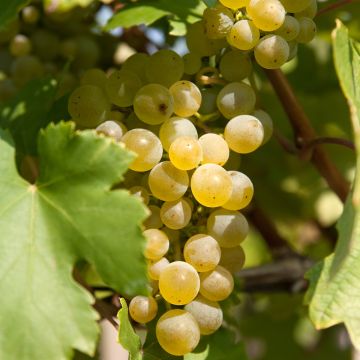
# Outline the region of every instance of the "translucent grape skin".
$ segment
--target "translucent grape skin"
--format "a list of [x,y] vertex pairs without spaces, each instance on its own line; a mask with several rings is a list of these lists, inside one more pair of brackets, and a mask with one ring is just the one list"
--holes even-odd
[[280,36],[287,41],[291,41],[295,39],[296,39],[299,34],[300,28],[299,22],[296,18],[292,16],[286,15],[285,20],[283,24],[279,29],[274,32],[275,34]]
[[299,18],[299,22],[300,28],[299,33],[296,39],[297,42],[302,43],[308,43],[312,41],[315,37],[317,32],[317,28],[315,23],[312,19],[304,17],[303,18]]
[[136,296],[130,301],[129,308],[129,313],[132,319],[138,322],[144,324],[149,322],[155,318],[157,314],[158,308],[157,301],[152,297],[140,296]]
[[160,84],[166,87],[170,86],[174,83],[180,80],[184,72],[184,63],[182,58],[175,52],[171,50],[166,49],[162,49],[154,53],[148,60],[145,65],[145,69],[147,80],[151,83]]
[[[247,12],[249,16],[253,21],[256,26],[261,30],[266,31],[273,31],[278,29],[283,23],[285,19],[286,12],[283,6],[279,0],[250,0],[250,1],[246,8]],[[297,2],[293,0],[289,0],[295,2]]]
[[166,151],[169,151],[170,145],[179,137],[184,136],[191,137],[198,140],[198,134],[196,128],[192,122],[188,119],[179,117],[172,117],[166,121],[160,126],[159,136],[162,143],[163,147]]
[[149,205],[148,208],[150,212],[150,214],[146,219],[143,224],[146,229],[160,229],[163,225],[163,223],[160,216],[160,209],[158,206],[154,205]]
[[161,205],[160,216],[162,221],[168,228],[176,230],[181,229],[187,226],[191,220],[192,210],[189,204],[184,198],[178,200],[169,202],[164,202],[162,206]]
[[236,10],[241,8],[247,6],[250,0],[219,0],[221,4],[233,10]]
[[211,301],[222,301],[226,299],[230,295],[233,290],[234,286],[234,281],[232,276],[230,272],[222,266],[218,265],[214,270],[207,272],[200,273],[200,292],[202,296]]
[[199,326],[193,316],[185,310],[179,309],[174,309],[168,311],[160,317],[156,325],[156,337],[161,347],[167,352],[176,356],[183,356],[193,351],[199,343],[200,337],[200,331]]
[[124,134],[123,130],[119,125],[117,122],[109,120],[106,121],[97,126],[96,131],[101,134],[104,134],[105,136],[113,138],[117,143],[121,139]]
[[278,35],[266,35],[260,40],[258,44],[255,48],[254,54],[256,60],[259,65],[266,69],[277,69],[287,62],[289,58],[290,52],[289,46],[285,39]]
[[227,39],[230,45],[240,50],[250,50],[254,48],[258,42],[260,38],[260,32],[258,28],[254,25],[253,21],[249,20],[238,20],[232,27],[227,36]]
[[221,253],[221,258],[219,264],[220,265],[225,268],[233,274],[238,272],[241,271],[244,266],[245,262],[245,253],[242,247],[240,246],[236,246],[238,247],[228,248],[222,248]]
[[223,209],[217,209],[210,214],[207,221],[207,230],[209,235],[216,239],[221,247],[227,248],[231,248],[240,245],[242,241],[244,241],[249,231],[249,227],[248,223],[246,219],[240,212],[236,211],[229,210]]
[[203,17],[204,24],[206,33],[209,39],[220,39],[225,37],[230,30],[234,22],[234,17],[232,11],[221,5],[219,5],[212,7],[208,7],[204,10]]
[[149,229],[142,232],[146,239],[146,245],[144,253],[145,257],[150,260],[158,260],[166,254],[169,249],[169,240],[167,236],[163,231],[156,229]]
[[133,104],[134,106],[134,111],[137,117],[142,121],[150,125],[162,124],[165,120],[169,119],[173,112],[173,99],[171,94],[167,88],[161,85],[157,84],[149,84],[144,86],[136,93]]
[[202,335],[209,335],[213,333],[221,327],[223,320],[223,313],[220,306],[217,302],[211,301],[199,294],[198,297],[184,307],[184,309],[192,314],[196,320],[198,324]]
[[149,59],[149,55],[148,55],[144,53],[135,53],[125,60],[125,61],[122,65],[122,70],[130,71],[138,76],[142,83],[146,83],[147,82],[146,73],[146,65]]
[[193,115],[197,112],[200,107],[202,98],[201,97],[201,93],[198,87],[193,83],[189,81],[185,80],[181,80],[171,85],[169,90],[174,100],[174,113],[181,117],[189,117]]
[[201,163],[204,164],[209,163],[213,163],[221,166],[225,164],[229,158],[229,148],[227,142],[219,135],[212,133],[208,133],[203,135],[199,138],[199,142],[202,149],[202,159]]
[[161,273],[166,266],[169,265],[169,261],[167,258],[163,257],[161,259],[157,260],[150,260],[148,264],[148,274],[151,280],[159,280],[160,276]]
[[160,162],[163,152],[162,144],[157,136],[150,131],[145,129],[134,129],[127,132],[120,140],[125,144],[126,148],[134,152],[137,156],[129,166],[130,169],[135,171],[142,172],[147,171],[151,169]]
[[311,4],[311,0],[295,0],[297,1],[291,0],[280,0],[284,7],[287,12],[292,13],[296,13],[305,10]]
[[224,54],[221,58],[220,62],[219,67],[222,77],[226,80],[230,82],[240,82],[251,74],[252,70],[252,63],[248,55],[236,50],[232,50]]
[[170,160],[175,167],[181,170],[189,170],[193,169],[198,166],[198,165],[202,159],[202,148],[198,140],[191,137],[183,136],[177,138],[171,145],[169,149],[169,156]]
[[105,72],[100,69],[96,68],[91,68],[93,69],[89,69],[83,73],[80,80],[80,84],[83,85],[93,85],[98,87],[105,91],[105,86],[107,81],[107,77],[105,73]]
[[318,10],[317,0],[311,0],[311,1],[308,7],[301,11],[295,13],[295,17],[298,19],[305,17],[313,19],[316,15]]
[[184,249],[184,257],[187,263],[191,264],[198,272],[204,272],[212,270],[217,266],[220,260],[221,254],[221,250],[219,245],[217,241],[212,237],[208,235],[204,234],[198,234],[189,238],[185,244]]
[[148,205],[149,201],[149,194],[146,188],[142,186],[134,186],[130,188],[129,187],[129,192],[133,195],[134,195],[140,198],[145,205]]
[[159,285],[160,293],[165,300],[171,304],[176,305],[185,305],[192,301],[198,294],[200,286],[200,280],[197,271],[188,263],[181,261],[176,261],[171,263],[162,270],[159,279]]
[[268,113],[262,110],[258,109],[254,111],[253,116],[254,116],[262,123],[264,131],[264,138],[262,143],[263,145],[269,141],[273,134],[273,130],[274,128],[272,119]]
[[227,171],[220,166],[215,164],[204,164],[197,168],[193,174],[191,180],[191,190],[196,200],[201,204],[208,207],[216,207],[221,206],[227,202],[230,197],[232,189],[232,183],[231,178]]
[[164,201],[174,201],[180,199],[185,193],[188,187],[189,183],[189,179],[188,175],[186,171],[177,169],[170,161],[165,161],[156,165],[150,172],[148,181],[150,189],[153,195],[157,198]]
[[264,137],[264,131],[262,123],[255,117],[250,115],[242,115],[235,117],[228,122],[225,128],[224,137],[230,149],[238,153],[243,154],[250,153],[254,151],[262,145]]
[[219,110],[225,118],[230,119],[237,116],[250,113],[254,110],[256,102],[256,95],[252,87],[244,83],[240,82],[233,82],[225,85],[219,93],[217,97],[217,105]]
[[183,56],[184,66],[184,73],[190,75],[195,75],[200,69],[202,65],[201,57],[197,54],[191,52],[189,53],[188,53]]
[[231,176],[232,182],[232,192],[230,198],[222,207],[228,210],[240,210],[246,207],[251,202],[254,192],[253,184],[249,178],[244,174],[240,172],[236,171],[228,171],[229,175]]

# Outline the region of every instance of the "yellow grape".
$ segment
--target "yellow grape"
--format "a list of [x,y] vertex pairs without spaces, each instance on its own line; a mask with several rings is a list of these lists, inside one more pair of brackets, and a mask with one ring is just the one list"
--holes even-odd
[[219,135],[210,133],[202,135],[199,139],[199,142],[201,146],[203,155],[201,163],[204,164],[209,163],[213,163],[221,166],[225,164],[229,157],[229,148],[227,142]]
[[222,77],[226,80],[230,82],[240,82],[251,74],[252,70],[252,62],[248,54],[246,54],[238,50],[232,50],[227,52],[221,57],[219,67]]
[[198,165],[202,159],[202,148],[198,140],[191,137],[186,136],[182,136],[177,138],[171,145],[169,149],[169,156],[170,160],[175,167],[181,170],[189,170],[193,169],[198,166]]
[[169,265],[169,261],[167,258],[163,257],[158,260],[149,260],[147,270],[148,268],[148,274],[151,280],[159,280],[160,275],[164,268],[168,265]]
[[192,210],[188,202],[183,198],[175,201],[168,202],[164,202],[162,206],[160,211],[160,215],[161,219],[165,226],[169,228],[174,230],[181,229],[187,226],[191,219]]
[[227,35],[227,40],[230,45],[240,50],[250,50],[254,48],[258,42],[260,38],[260,32],[258,28],[254,25],[253,21],[249,20],[239,20],[233,25],[231,29]]
[[221,251],[221,258],[219,264],[220,265],[225,268],[232,273],[235,273],[241,271],[245,263],[245,254],[243,249],[240,245],[232,248],[222,248]]
[[163,223],[160,216],[160,209],[158,206],[154,205],[149,205],[148,208],[150,210],[150,214],[143,224],[146,229],[160,229],[163,225]]
[[145,235],[146,241],[145,251],[144,253],[145,257],[150,260],[157,260],[161,258],[166,254],[169,249],[169,240],[167,236],[163,231],[156,229],[148,229],[143,232],[144,237]]
[[247,6],[250,0],[219,0],[221,4],[231,9],[236,10],[243,7]]
[[131,301],[129,305],[129,312],[132,319],[139,323],[145,324],[145,323],[149,322],[154,319],[156,315],[158,310],[158,306],[156,301],[153,297],[139,296],[135,296]]
[[287,41],[291,41],[297,38],[298,34],[299,34],[300,28],[299,22],[296,18],[292,16],[286,15],[285,20],[282,26],[274,32],[275,34],[280,36]]

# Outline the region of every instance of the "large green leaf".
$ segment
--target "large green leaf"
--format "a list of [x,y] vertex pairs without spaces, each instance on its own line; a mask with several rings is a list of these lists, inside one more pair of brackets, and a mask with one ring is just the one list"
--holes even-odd
[[169,16],[170,22],[172,29],[170,32],[171,35],[180,36],[184,35],[186,31],[186,24],[194,23],[200,19],[206,6],[201,0],[185,0],[179,1],[157,0],[147,0],[145,1],[140,1],[127,5],[111,18],[105,27],[105,30],[111,30],[117,27],[124,27],[126,28],[142,24],[150,25],[164,16]]
[[15,18],[17,14],[25,5],[31,1],[29,0],[12,0],[10,1],[1,1],[0,4],[0,31],[6,28],[7,23]]
[[349,37],[347,30],[339,21],[333,35],[334,55],[336,68],[342,89],[349,103],[355,137],[357,160],[357,169],[352,192],[348,199],[342,216],[338,224],[339,238],[335,253],[316,266],[309,272],[310,286],[308,293],[308,299],[310,307],[310,316],[317,328],[325,328],[339,323],[344,322],[356,347],[360,349],[360,284],[359,280],[360,268],[360,147],[360,125],[359,121],[360,107],[360,55],[354,43]]
[[0,290],[2,297],[0,312],[0,359],[13,360],[65,360],[71,357],[73,348],[89,355],[94,352],[98,332],[97,315],[90,305],[94,300],[91,295],[76,283],[72,276],[74,263],[81,258],[91,263],[106,283],[120,293],[131,295],[146,293],[146,268],[142,253],[144,244],[140,224],[147,214],[143,204],[123,190],[111,190],[114,184],[118,183],[133,158],[131,154],[110,139],[98,136],[94,131],[74,132],[74,123],[61,123],[46,128],[39,137],[40,176],[34,185],[28,183],[19,176],[15,167],[13,147],[0,137]]

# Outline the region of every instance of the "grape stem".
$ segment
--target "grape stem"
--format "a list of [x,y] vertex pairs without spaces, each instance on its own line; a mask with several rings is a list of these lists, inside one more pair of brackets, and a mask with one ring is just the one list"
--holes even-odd
[[[304,143],[310,142],[318,138],[308,118],[295,95],[293,89],[285,76],[281,70],[264,70],[271,83],[284,109],[287,114],[293,129],[295,137],[295,144],[297,148],[301,149]],[[327,182],[329,186],[338,196],[344,203],[349,192],[349,184],[332,162],[325,151],[320,146],[315,146],[310,155],[309,159],[317,169],[318,171]]]
[[350,4],[354,2],[359,2],[359,0],[340,0],[321,9],[317,12],[316,16],[319,16],[343,6],[346,5]]

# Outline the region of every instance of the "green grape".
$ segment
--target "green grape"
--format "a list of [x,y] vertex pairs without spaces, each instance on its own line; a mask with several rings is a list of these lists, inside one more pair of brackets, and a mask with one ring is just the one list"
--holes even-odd
[[106,91],[105,86],[107,81],[107,77],[104,71],[100,69],[96,68],[91,68],[93,69],[89,69],[84,72],[80,79],[80,84],[83,85],[93,85],[98,87],[105,91]]
[[218,112],[217,106],[216,103],[216,99],[221,88],[219,87],[212,87],[210,88],[205,88],[201,90],[202,96],[202,102],[199,111],[200,114],[205,115],[212,114]]
[[219,93],[217,99],[217,106],[219,110],[225,118],[230,119],[239,115],[251,113],[254,109],[256,102],[256,95],[252,87],[244,83],[238,82],[234,82],[226,85]]
[[193,53],[188,53],[183,56],[184,66],[184,73],[189,75],[193,75],[197,73],[200,69],[202,65],[201,57],[197,54]]
[[146,229],[159,229],[164,225],[161,219],[160,214],[160,209],[158,206],[154,205],[149,205],[148,208],[150,212],[150,214],[143,224]]
[[232,189],[232,183],[231,178],[227,171],[220,166],[215,164],[204,164],[197,168],[194,172],[191,179],[191,189],[195,198],[201,205],[209,207],[216,207],[221,206],[227,202],[230,197]]
[[161,347],[167,352],[176,356],[183,356],[193,351],[199,343],[200,337],[200,329],[194,317],[187,311],[180,309],[174,309],[168,311],[160,317],[156,325],[156,337]]
[[124,133],[127,132],[127,128],[126,127],[122,122],[124,119],[125,121],[125,113],[115,110],[112,111],[110,111],[108,117],[109,115],[108,120],[112,120],[118,122],[121,127],[122,128]]
[[313,19],[316,15],[318,10],[317,0],[311,0],[310,5],[306,8],[303,10],[296,13],[295,12],[295,17],[298,19],[305,17]]
[[184,309],[193,315],[199,326],[201,335],[209,335],[213,333],[221,327],[223,320],[223,313],[220,306],[217,302],[211,301],[200,295],[190,303],[185,306]]
[[148,55],[144,53],[135,53],[125,60],[125,61],[122,66],[122,70],[130,71],[138,76],[141,81],[144,85],[147,81],[146,74],[146,66],[149,60],[149,55]]
[[233,50],[226,53],[221,57],[219,67],[222,77],[226,80],[230,82],[240,82],[251,74],[252,70],[252,64],[251,60],[249,56],[237,50]]
[[244,241],[249,231],[249,227],[248,223],[246,219],[240,212],[223,209],[219,209],[212,212],[208,218],[207,223],[207,228],[209,235],[216,239],[221,247],[228,248],[236,247],[243,241]]
[[129,187],[129,191],[132,195],[136,196],[141,199],[142,202],[146,205],[148,205],[150,198],[150,196],[146,188],[142,186],[134,186],[130,188]]
[[158,51],[151,55],[145,66],[146,75],[147,79],[150,83],[160,84],[166,87],[170,86],[177,81],[179,81],[183,75],[184,71],[184,63],[182,58],[175,52],[167,49],[163,49]]
[[299,34],[296,40],[299,43],[308,43],[312,41],[315,37],[317,32],[317,28],[315,23],[312,19],[303,17],[305,18],[299,18],[300,29]]
[[245,255],[244,251],[241,246],[236,246],[238,247],[228,248],[222,248],[221,251],[221,258],[219,264],[220,265],[225,268],[233,274],[238,272],[241,271],[245,263]]
[[126,148],[134,152],[137,156],[129,166],[131,170],[142,172],[147,171],[151,169],[160,162],[163,153],[163,149],[160,141],[158,137],[150,131],[145,129],[132,129],[125,134],[122,138],[121,141],[125,144]]
[[199,276],[194,267],[187,263],[182,261],[175,261],[166,266],[160,274],[159,285],[160,293],[165,300],[171,304],[176,305],[185,305],[192,301],[198,294],[200,286],[200,281]]
[[[250,0],[250,1],[246,8],[248,15],[252,19],[254,23],[260,30],[265,31],[273,31],[278,29],[283,23],[285,19],[286,12],[282,4],[279,0]],[[295,1],[294,0],[289,1]]]
[[288,42],[289,48],[289,56],[288,61],[292,60],[293,59],[297,56],[298,49],[298,45],[297,41],[290,41],[292,42]]
[[205,29],[203,21],[198,21],[188,26],[186,36],[186,40],[187,46],[190,52],[201,56],[199,57],[216,55],[221,49],[227,46],[226,39],[216,39],[212,40],[208,38],[205,32]]
[[247,6],[250,0],[219,0],[221,4],[233,10],[236,10],[241,8]]
[[296,13],[305,10],[311,4],[311,0],[295,0],[297,1],[291,0],[280,0],[284,7],[287,12],[292,13]]
[[152,297],[140,296],[136,296],[130,301],[129,308],[129,313],[132,319],[139,323],[145,324],[149,322],[155,318],[158,310],[158,306],[156,300]]
[[289,57],[290,51],[288,43],[281,37],[277,35],[268,35],[263,37],[255,48],[254,54],[256,60],[259,65],[266,69],[275,69],[279,68],[286,63]]
[[144,86],[139,90],[135,96],[133,104],[134,106],[134,111],[137,117],[142,121],[147,124],[152,125],[160,124],[169,119],[173,112],[173,105],[174,101],[172,96],[168,89],[161,85],[157,84],[149,84]]
[[159,280],[161,272],[162,272],[167,265],[169,265],[169,262],[167,258],[163,257],[161,259],[157,260],[149,260],[147,269],[148,271],[149,278],[153,280]]
[[69,38],[64,40],[60,43],[60,46],[59,51],[61,56],[66,59],[71,59],[72,61],[75,57],[77,53],[78,49],[77,42],[75,39]]
[[118,123],[114,121],[109,120],[102,123],[96,127],[96,131],[99,133],[104,134],[105,136],[113,138],[116,141],[120,141],[120,140],[124,134],[123,130]]
[[264,138],[262,144],[264,144],[268,142],[272,136],[273,134],[273,123],[272,119],[268,113],[264,111],[259,109],[254,111],[253,116],[255,117],[262,123],[264,131]]
[[11,40],[19,31],[19,22],[16,18],[15,20],[9,22],[3,26],[3,28],[0,32],[0,44],[5,43]]
[[32,80],[41,77],[44,73],[44,68],[42,64],[37,57],[30,55],[22,56],[15,59],[12,65],[11,71],[14,84],[18,87],[23,87],[27,83]]
[[216,164],[221,166],[225,164],[229,157],[229,149],[228,145],[222,136],[212,133],[208,133],[203,135],[199,138],[199,142],[202,149],[202,159],[201,164],[211,163]]
[[212,237],[208,235],[204,234],[198,234],[189,238],[185,244],[184,251],[184,255],[185,261],[191,265],[199,272],[204,272],[212,270],[217,266],[220,260],[221,254],[221,250],[219,245],[217,241]]
[[235,23],[227,35],[227,40],[230,45],[238,49],[243,50],[250,50],[254,48],[259,41],[260,37],[260,32],[258,28],[254,25],[253,21],[249,20],[240,20]]
[[181,80],[173,84],[169,89],[170,92],[173,97],[174,101],[174,113],[181,117],[189,117],[195,114],[199,110],[201,103],[201,93],[198,87],[194,83],[185,80]]
[[58,80],[58,87],[56,97],[58,99],[70,92],[72,92],[78,85],[78,80],[72,73],[68,72],[63,72],[65,73],[61,73],[60,77]]
[[77,125],[83,128],[95,127],[106,119],[107,113],[110,109],[110,105],[105,95],[101,89],[92,85],[83,85],[73,91],[69,98],[68,105],[68,111]]
[[200,273],[200,294],[210,301],[222,301],[226,299],[230,295],[233,290],[234,286],[234,282],[233,278],[231,274],[228,270],[223,267],[218,265],[214,270],[208,272]]
[[178,138],[184,136],[191,137],[198,140],[198,134],[196,128],[193,123],[189,120],[184,118],[178,117],[172,117],[166,121],[160,126],[159,136],[164,149],[168,152],[172,143]]
[[158,260],[164,256],[168,252],[169,248],[169,240],[167,236],[163,231],[156,229],[148,229],[143,232],[143,234],[146,239],[146,244],[144,254],[145,258],[151,260]]
[[183,198],[175,201],[168,202],[164,202],[161,208],[160,213],[160,217],[165,226],[169,228],[174,230],[181,229],[187,226],[191,220],[192,210],[188,202]]
[[32,46],[31,42],[27,36],[20,34],[18,34],[11,40],[9,48],[10,52],[13,56],[18,57],[27,55],[31,52]]
[[34,51],[39,58],[45,61],[49,61],[55,59],[59,53],[60,45],[59,39],[57,35],[53,32],[43,29],[38,29],[32,34],[31,39]]
[[264,131],[262,123],[255,117],[250,115],[240,115],[230,120],[227,124],[224,131],[224,137],[230,149],[238,153],[243,154],[250,153],[254,151],[262,145],[264,138]]
[[187,136],[183,136],[179,137],[173,141],[169,149],[169,156],[170,160],[175,167],[181,170],[190,170],[196,168],[202,160],[202,148],[198,140]]
[[149,175],[149,186],[151,190],[153,196],[161,200],[166,201],[174,201],[180,199],[184,195],[187,190],[189,183],[189,178],[187,172],[182,170],[177,169],[170,161],[164,161],[155,166],[151,171]]
[[120,107],[127,107],[132,105],[136,94],[142,86],[141,82],[137,75],[129,71],[125,70],[118,71],[114,71],[110,76],[105,83],[106,92],[111,102],[116,105]]
[[72,65],[73,65],[75,69],[87,69],[95,67],[101,55],[99,46],[97,42],[96,42],[94,38],[88,35],[80,35],[74,39],[75,43],[76,55]]
[[37,23],[40,18],[40,13],[36,6],[30,5],[25,7],[24,7],[21,13],[22,19],[26,24],[33,24]]
[[253,196],[254,190],[253,185],[250,179],[244,174],[240,172],[236,171],[228,171],[229,175],[231,176],[232,182],[232,192],[230,198],[222,207],[228,210],[239,210],[245,208],[251,201]]
[[3,102],[5,102],[9,100],[16,94],[17,90],[12,79],[7,78],[1,81],[0,82],[0,103]]
[[220,39],[225,37],[230,30],[233,25],[234,21],[234,17],[232,11],[221,5],[218,5],[214,7],[207,7],[204,11],[203,16],[203,20],[205,28],[205,32],[209,39]]
[[296,18],[292,16],[286,15],[285,20],[282,26],[274,32],[275,34],[280,36],[287,41],[291,41],[295,39],[296,39],[299,34],[300,28],[299,22]]

